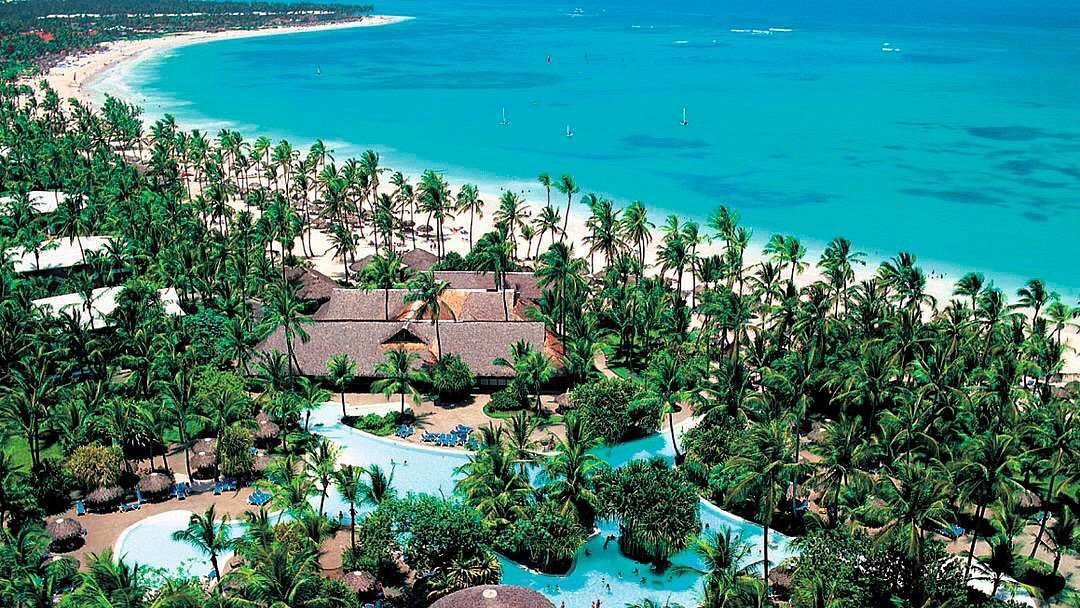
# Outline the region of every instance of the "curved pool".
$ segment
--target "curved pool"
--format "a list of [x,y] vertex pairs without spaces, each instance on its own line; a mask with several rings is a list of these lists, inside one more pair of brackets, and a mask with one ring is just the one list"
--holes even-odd
[[[696,602],[699,591],[699,577],[690,573],[676,574],[673,567],[662,573],[652,572],[647,566],[624,557],[613,542],[605,549],[605,537],[617,532],[617,524],[601,521],[599,534],[592,537],[578,556],[572,570],[564,575],[544,575],[526,569],[512,561],[503,559],[503,583],[529,587],[544,593],[557,605],[564,601],[567,606],[588,606],[598,599],[606,606],[620,606],[646,597],[691,605]],[[341,446],[341,463],[365,466],[376,464],[394,472],[393,485],[399,493],[420,492],[448,496],[453,492],[454,470],[468,460],[468,454],[462,451],[407,444],[363,433],[341,423],[338,406],[329,403],[311,414],[312,430]],[[174,511],[143,520],[127,529],[116,543],[117,552],[133,562],[197,576],[205,575],[211,569],[208,560],[191,548],[171,540],[171,531],[186,527],[190,512]],[[671,461],[674,453],[668,434],[658,433],[642,439],[596,450],[597,454],[614,467],[634,459],[660,455]],[[713,529],[731,528],[754,547],[754,559],[761,559],[762,528],[702,500],[701,522]],[[789,540],[785,535],[770,533],[770,563],[778,563],[790,554]],[[338,512],[347,513],[348,508],[335,491],[331,491],[324,510],[332,517]],[[685,551],[673,557],[673,565],[697,566],[699,562],[693,552]]]

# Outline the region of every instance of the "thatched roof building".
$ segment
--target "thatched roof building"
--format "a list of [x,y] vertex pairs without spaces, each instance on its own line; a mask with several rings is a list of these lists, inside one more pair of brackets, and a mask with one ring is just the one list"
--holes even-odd
[[541,594],[525,587],[504,585],[484,585],[469,588],[452,593],[434,602],[431,608],[554,608],[553,603]]
[[[430,363],[436,360],[438,352],[434,323],[426,321],[317,321],[305,328],[310,337],[306,343],[295,341],[292,346],[299,365],[298,373],[311,376],[323,374],[327,360],[334,355],[344,353],[357,363],[359,377],[373,377],[375,365],[384,360],[386,351],[397,347],[420,353],[422,361]],[[507,356],[509,346],[522,339],[535,349],[548,354],[556,366],[559,360],[552,348],[543,322],[442,322],[439,327],[444,352],[459,355],[479,378],[511,378],[511,370],[492,364],[493,359]],[[279,328],[256,347],[260,352],[287,351],[283,330]]]
[[285,277],[297,290],[297,298],[308,300],[325,301],[329,299],[332,291],[340,287],[334,280],[313,269],[297,267],[290,267],[285,270]]
[[168,475],[161,473],[154,472],[140,478],[136,484],[136,489],[146,498],[151,500],[160,498],[166,496],[173,485],[173,479]]
[[406,289],[370,290],[336,288],[332,291],[328,300],[312,317],[317,321],[346,321],[386,320],[387,307],[390,321],[404,318],[409,311],[410,304],[405,302]]
[[71,518],[58,518],[48,520],[45,527],[45,531],[52,541],[53,544],[62,545],[70,543],[82,537],[83,533],[82,525],[77,521]]

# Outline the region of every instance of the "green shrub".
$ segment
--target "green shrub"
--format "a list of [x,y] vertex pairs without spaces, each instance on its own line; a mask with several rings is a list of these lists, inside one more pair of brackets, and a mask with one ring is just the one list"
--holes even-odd
[[432,266],[432,270],[457,271],[467,270],[465,259],[457,252],[451,251],[444,254],[443,258]]
[[529,402],[529,397],[526,389],[523,384],[512,380],[508,386],[492,394],[488,408],[495,412],[504,412],[517,411],[526,408]]
[[83,489],[92,490],[98,488],[114,486],[119,482],[122,457],[119,448],[113,447],[104,447],[97,444],[89,444],[76,448],[68,458],[66,462],[66,467],[71,476]]
[[440,400],[444,401],[455,400],[465,395],[475,384],[476,378],[469,366],[458,355],[445,355],[429,368],[429,375],[432,385]]
[[608,443],[615,443],[654,431],[659,419],[658,404],[653,404],[646,400],[636,400],[641,392],[639,385],[632,381],[620,378],[606,378],[601,380],[579,385],[572,390],[570,396],[575,410],[581,417],[582,421],[593,434]]
[[374,413],[346,419],[346,423],[351,427],[380,436],[387,436],[392,434],[400,425],[398,412],[391,412],[384,415],[374,414]]
[[392,527],[393,522],[388,511],[383,509],[376,509],[359,523],[355,528],[356,549],[354,553],[351,546],[346,549],[343,556],[344,571],[368,571],[381,580],[397,574],[397,567],[394,554],[398,549],[397,539],[394,535]]
[[585,532],[572,515],[563,513],[560,507],[551,500],[528,506],[521,517],[514,520],[500,535],[497,540],[497,547],[499,551],[511,556],[517,561],[546,573],[561,574],[567,572],[572,564],[576,552],[586,541]]
[[221,474],[228,477],[247,478],[253,473],[253,458],[251,450],[254,446],[254,437],[252,431],[239,425],[233,425],[225,428],[219,437],[216,446],[218,465]]

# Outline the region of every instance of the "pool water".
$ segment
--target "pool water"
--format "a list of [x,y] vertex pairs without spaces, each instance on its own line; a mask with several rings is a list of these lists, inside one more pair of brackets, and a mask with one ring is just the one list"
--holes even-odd
[[[503,583],[533,588],[549,597],[555,605],[588,606],[599,599],[603,606],[620,606],[646,598],[692,605],[699,597],[699,577],[691,572],[677,573],[677,566],[700,567],[699,559],[688,550],[673,557],[673,567],[659,573],[651,571],[648,566],[623,557],[614,541],[604,547],[608,534],[617,534],[617,523],[601,521],[598,534],[589,539],[570,572],[564,575],[543,575],[503,558]],[[418,492],[447,496],[453,494],[454,470],[468,460],[465,451],[409,445],[359,432],[340,423],[337,405],[328,404],[312,413],[312,430],[341,446],[340,463],[362,466],[376,464],[393,473],[393,486],[399,494]],[[132,562],[201,576],[210,571],[209,560],[189,547],[171,540],[171,532],[186,526],[190,512],[174,511],[144,520],[128,529],[116,543],[116,551]],[[642,439],[596,450],[598,455],[613,466],[619,466],[631,460],[659,455],[671,461],[674,454],[670,438],[666,433],[658,433]],[[715,531],[729,527],[753,546],[753,559],[761,560],[762,528],[702,500],[701,521]],[[788,537],[774,532],[770,534],[770,562],[777,564],[791,554]],[[339,512],[347,515],[348,507],[332,489],[326,501],[325,511],[332,517]]]
[[[172,532],[187,528],[192,512],[185,510],[173,510],[147,517],[127,528],[115,542],[115,554],[130,564],[136,564],[161,570],[165,575],[193,576],[204,577],[212,574],[213,570],[208,557],[190,545],[172,540]],[[230,535],[235,538],[244,532],[239,522],[233,522]],[[230,550],[219,555],[219,564],[223,566],[233,554]]]

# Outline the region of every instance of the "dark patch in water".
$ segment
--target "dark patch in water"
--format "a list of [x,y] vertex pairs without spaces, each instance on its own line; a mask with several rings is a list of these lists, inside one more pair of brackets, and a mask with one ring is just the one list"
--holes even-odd
[[1049,220],[1046,215],[1039,213],[1030,211],[1026,211],[1021,214],[1025,219],[1027,219],[1031,221],[1043,223]]
[[971,59],[942,55],[911,53],[903,53],[902,57],[904,61],[908,61],[916,63],[944,65],[952,64],[971,63]]
[[1050,138],[1065,140],[1076,140],[1080,135],[1074,133],[1050,132],[1040,128],[1021,126],[1006,126],[1002,127],[976,127],[968,128],[967,132],[972,136],[999,141],[1012,141],[1016,142]]
[[622,141],[625,146],[632,147],[641,147],[663,149],[703,149],[712,146],[707,141],[700,139],[685,140],[671,137],[659,137],[647,135],[631,135],[623,138]]
[[945,202],[956,203],[999,206],[1003,203],[1001,200],[983,192],[972,190],[937,190],[926,188],[909,188],[898,191],[902,194],[938,199]]
[[[692,191],[715,200],[726,200],[743,207],[770,208],[784,208],[796,205],[804,205],[825,203],[834,198],[830,194],[811,192],[797,192],[793,190],[774,190],[744,186],[742,181],[738,182],[719,176],[679,172],[660,171],[655,174],[678,181]],[[740,174],[747,175],[752,172]]]

